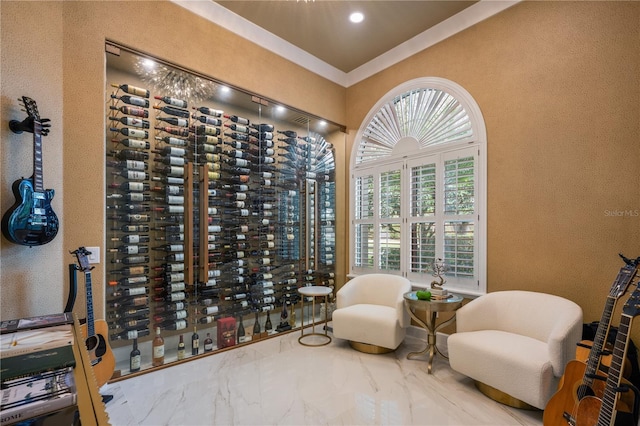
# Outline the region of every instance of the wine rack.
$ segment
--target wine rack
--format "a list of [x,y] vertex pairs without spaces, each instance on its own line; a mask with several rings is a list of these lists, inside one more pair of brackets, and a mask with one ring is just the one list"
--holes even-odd
[[[335,165],[333,148],[324,135],[310,130],[304,123],[284,121],[269,113],[267,105],[254,96],[254,110],[213,96],[192,99],[169,85],[158,89],[133,74],[108,71],[106,146],[107,177],[106,194],[106,309],[111,345],[115,350],[120,375],[128,374],[128,357],[134,341],[142,356],[141,370],[151,370],[151,341],[158,328],[165,342],[165,364],[297,328],[296,307],[301,299],[297,289],[305,285],[335,285]],[[216,341],[218,322],[236,328],[223,341]],[[192,341],[192,350],[183,350],[185,342]]]

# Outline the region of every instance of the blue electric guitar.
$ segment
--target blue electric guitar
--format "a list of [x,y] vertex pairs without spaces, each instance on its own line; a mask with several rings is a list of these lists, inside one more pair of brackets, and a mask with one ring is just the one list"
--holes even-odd
[[10,123],[10,127],[13,132],[18,133],[25,131],[33,133],[34,143],[34,169],[32,178],[23,178],[15,181],[12,187],[16,202],[3,216],[1,225],[3,234],[8,240],[17,244],[29,246],[43,245],[51,241],[57,235],[59,224],[57,217],[51,206],[51,201],[54,196],[54,189],[44,189],[43,180],[42,147],[42,136],[46,136],[49,131],[48,119],[40,119],[36,103],[33,99],[23,96],[22,100],[28,117],[21,122],[13,119]]

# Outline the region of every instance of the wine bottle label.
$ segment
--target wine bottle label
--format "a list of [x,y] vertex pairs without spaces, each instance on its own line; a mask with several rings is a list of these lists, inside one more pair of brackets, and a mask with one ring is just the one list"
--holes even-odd
[[163,358],[164,356],[164,343],[163,345],[155,346],[153,348],[153,358],[158,359]]
[[206,344],[205,342],[204,349],[206,351],[212,351],[213,349],[213,343],[211,342],[207,342]]
[[218,209],[216,208],[210,208],[212,207],[208,208],[208,215],[217,215],[218,213]]
[[217,280],[215,279],[210,279],[205,283],[205,287],[215,287],[217,284]]
[[133,180],[140,181],[145,180],[147,176],[145,172],[139,171],[128,170],[125,175],[126,178]]
[[177,357],[178,360],[183,360],[185,357],[185,350],[184,345],[183,347],[179,348],[181,347],[178,348]]
[[142,295],[146,294],[146,287],[137,287],[133,288],[129,288],[128,290],[128,294],[129,296]]
[[176,330],[181,330],[186,328],[187,326],[187,321],[185,320],[178,320],[180,321],[176,321],[175,326],[176,324]]
[[168,204],[184,204],[184,196],[180,196],[170,195],[166,197],[166,200]]
[[186,298],[186,293],[184,292],[176,292],[174,293],[170,293],[167,298],[168,298],[168,300],[172,302],[177,301],[185,300]]
[[207,315],[211,315],[215,314],[219,312],[218,306],[210,306],[201,310],[201,313]]
[[135,355],[130,358],[130,370],[133,371],[137,371],[140,369],[141,365],[141,355]]
[[168,281],[173,282],[183,281],[184,279],[184,273],[171,273],[166,277]]
[[199,347],[199,339],[195,338],[197,339],[192,339],[192,348],[194,349],[198,349]]
[[138,338],[138,330],[129,330],[126,335],[128,340],[132,340]]
[[[169,286],[169,291],[172,292],[181,291],[185,290],[186,287],[184,282],[178,282],[176,283],[171,283]],[[184,311],[182,312],[187,312],[185,311]]]
[[221,270],[209,270],[208,272],[208,276],[209,278],[213,277],[217,277],[221,276]]

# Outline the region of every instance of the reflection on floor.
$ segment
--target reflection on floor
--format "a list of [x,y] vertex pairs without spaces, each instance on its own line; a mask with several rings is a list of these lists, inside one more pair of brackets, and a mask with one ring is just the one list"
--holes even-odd
[[106,405],[111,425],[382,425],[542,425],[542,412],[513,409],[491,400],[478,392],[470,379],[451,370],[445,358],[435,358],[432,375],[427,375],[426,360],[406,360],[406,353],[423,349],[426,343],[411,336],[393,353],[382,355],[369,355],[352,350],[346,341],[335,339],[328,345],[314,348],[299,345],[299,332],[294,332],[169,368],[104,386],[101,393],[112,393],[115,398]]

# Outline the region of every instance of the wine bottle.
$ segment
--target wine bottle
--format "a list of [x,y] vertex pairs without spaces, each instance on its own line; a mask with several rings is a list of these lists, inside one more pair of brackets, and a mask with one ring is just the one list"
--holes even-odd
[[234,115],[226,115],[225,113],[224,117],[232,121],[233,122],[243,125],[248,125],[250,122],[250,120],[246,118],[241,117]]
[[149,142],[143,140],[137,139],[132,139],[126,138],[128,139],[117,140],[119,139],[112,139],[112,142],[116,143],[120,143],[126,147],[131,148],[147,149],[151,148]]
[[244,134],[235,132],[231,133],[225,132],[224,135],[230,137],[234,141],[225,141],[226,144],[233,146],[237,149],[249,149],[249,144],[245,142],[248,142],[250,138],[247,134]]
[[149,252],[149,247],[145,245],[140,245],[133,244],[129,245],[123,245],[116,248],[108,249],[108,252],[112,253],[135,254],[143,254]]
[[237,124],[226,124],[225,122],[224,126],[236,132],[245,133],[249,133],[249,127],[243,125]]
[[116,171],[112,172],[112,175],[115,175],[123,177],[132,181],[143,181],[149,179],[149,174],[145,172],[133,170],[123,169],[124,170]]
[[125,125],[139,128],[143,128],[148,129],[149,127],[149,121],[143,119],[131,117],[114,117],[110,116],[109,119],[113,121],[116,121]]
[[183,166],[187,163],[187,159],[183,157],[177,156],[168,155],[166,156],[159,156],[154,159],[154,161],[162,163],[166,165],[175,166]]
[[261,327],[259,323],[259,315],[257,311],[255,314],[255,319],[253,327],[253,334],[254,336],[258,336],[261,332]]
[[265,324],[265,331],[269,332],[270,331],[274,328],[273,327],[270,317],[270,313],[268,309],[267,314],[267,316]]
[[125,235],[121,237],[120,238],[116,237],[111,238],[111,241],[120,241],[124,243],[131,244],[136,244],[148,242],[150,241],[150,239],[149,235],[133,234],[128,234],[130,235]]
[[128,276],[146,274],[149,272],[149,268],[146,266],[132,266],[116,270],[110,271],[108,272],[111,274],[118,274],[126,276]]
[[155,119],[159,121],[165,122],[172,125],[182,127],[188,127],[189,123],[188,119],[176,117],[164,117],[160,116]]
[[[166,146],[159,149],[154,149],[153,152],[160,155],[165,156],[170,156],[183,157],[186,155],[186,151],[184,148],[180,148],[175,146]],[[165,138],[161,138],[161,140],[163,139]]]
[[111,320],[115,319],[118,320],[129,320],[133,318],[146,318],[149,314],[150,311],[148,307],[144,306],[140,306],[125,310],[121,310],[114,313],[109,314],[107,317]]
[[137,96],[127,95],[119,96],[112,94],[111,93],[111,98],[119,100],[125,103],[130,105],[139,106],[144,108],[148,108],[149,106],[149,101],[146,99]]
[[145,97],[143,98],[148,98],[150,94],[149,90],[135,86],[127,84],[116,84],[112,83],[111,86],[119,89],[124,91],[125,92],[130,94]]
[[161,329],[158,325],[156,328],[156,334],[153,340],[152,345],[153,351],[152,364],[155,368],[164,364],[164,340],[161,334]]
[[114,231],[129,232],[149,232],[150,228],[148,225],[124,225],[118,228],[112,228],[110,229]]
[[147,294],[148,290],[146,287],[142,286],[138,287],[134,287],[122,289],[118,289],[111,294],[112,297],[132,296],[136,296],[143,295]]
[[179,127],[163,126],[156,126],[155,129],[158,130],[163,131],[170,134],[178,136],[188,136],[190,131],[186,128]]
[[160,100],[166,104],[180,108],[187,108],[187,101],[176,98],[165,96],[154,96],[155,99]]
[[149,222],[150,220],[150,216],[145,214],[126,214],[124,215],[120,215],[109,217],[109,219],[112,219],[117,220],[123,222]]
[[297,132],[290,130],[283,130],[285,131],[278,130],[277,133],[285,135],[288,138],[297,138]]
[[194,142],[200,144],[204,144],[217,145],[222,143],[222,139],[220,137],[213,135],[206,135],[198,134],[200,135],[190,134],[188,139],[190,140],[188,141]]
[[251,124],[251,128],[252,127],[260,132],[273,132],[274,128],[274,126],[270,124],[266,124],[262,123],[264,124]]
[[148,305],[148,296],[137,296],[132,298],[127,297],[118,299],[110,302],[108,304],[109,307],[114,308],[127,307]]
[[133,150],[135,149],[126,149],[122,150],[111,150],[110,155],[115,158],[119,160],[125,160],[144,161],[148,160],[149,156],[148,152]]
[[185,357],[185,345],[183,337],[182,333],[181,335],[180,333],[179,340],[177,351],[177,359],[180,360],[184,359]]
[[192,338],[191,336],[192,344],[192,356],[198,355],[199,351],[199,335],[198,335],[196,327],[194,325],[193,331]]
[[237,341],[240,342],[240,339],[245,337],[245,328],[244,328],[242,315],[240,315],[239,318],[238,322],[237,337]]
[[220,130],[219,128],[207,125],[197,125],[199,126],[194,126],[190,128],[191,131],[199,135],[203,135],[216,136],[220,135]]
[[[123,194],[114,193],[107,196],[108,199],[120,199],[136,203],[150,201],[151,197],[147,194],[140,193],[136,192],[131,193]],[[111,207],[106,207],[109,208]]]
[[153,108],[161,111],[167,114],[183,118],[188,118],[190,115],[189,111],[188,111],[170,106],[164,106],[154,105]]
[[183,139],[176,138],[167,136],[163,137],[156,136],[155,138],[156,140],[164,142],[173,146],[185,146],[187,145],[187,141]]
[[220,117],[224,114],[222,110],[218,110],[206,107],[194,107],[192,108],[204,114],[216,117]]
[[208,332],[204,341],[204,352],[211,352],[213,349],[213,341],[211,337],[209,332]]
[[121,259],[114,259],[110,262],[115,263],[121,263],[127,265],[137,264],[148,263],[149,261],[149,256],[128,256]]
[[184,178],[172,176],[155,176],[151,178],[153,181],[157,181],[172,185],[184,185]]
[[[132,128],[124,127],[119,129],[117,128],[111,128],[110,126],[110,130],[113,132],[119,133],[126,136],[135,138],[144,139],[148,138],[149,134],[146,130],[141,130]],[[124,145],[127,146],[129,145]]]
[[131,319],[124,320],[124,319],[118,321],[118,326],[123,329],[128,330],[141,329],[148,326],[151,321],[147,318],[135,318]]
[[207,125],[217,126],[221,126],[222,124],[222,120],[218,118],[212,117],[203,116],[199,116],[198,115],[197,120]]
[[148,111],[145,109],[137,107],[124,105],[119,107],[114,106],[110,106],[110,109],[118,111],[128,115],[145,118],[148,118]]
[[137,330],[127,330],[120,333],[112,334],[110,336],[110,340],[131,340],[135,339],[149,335],[149,329],[139,329]]

